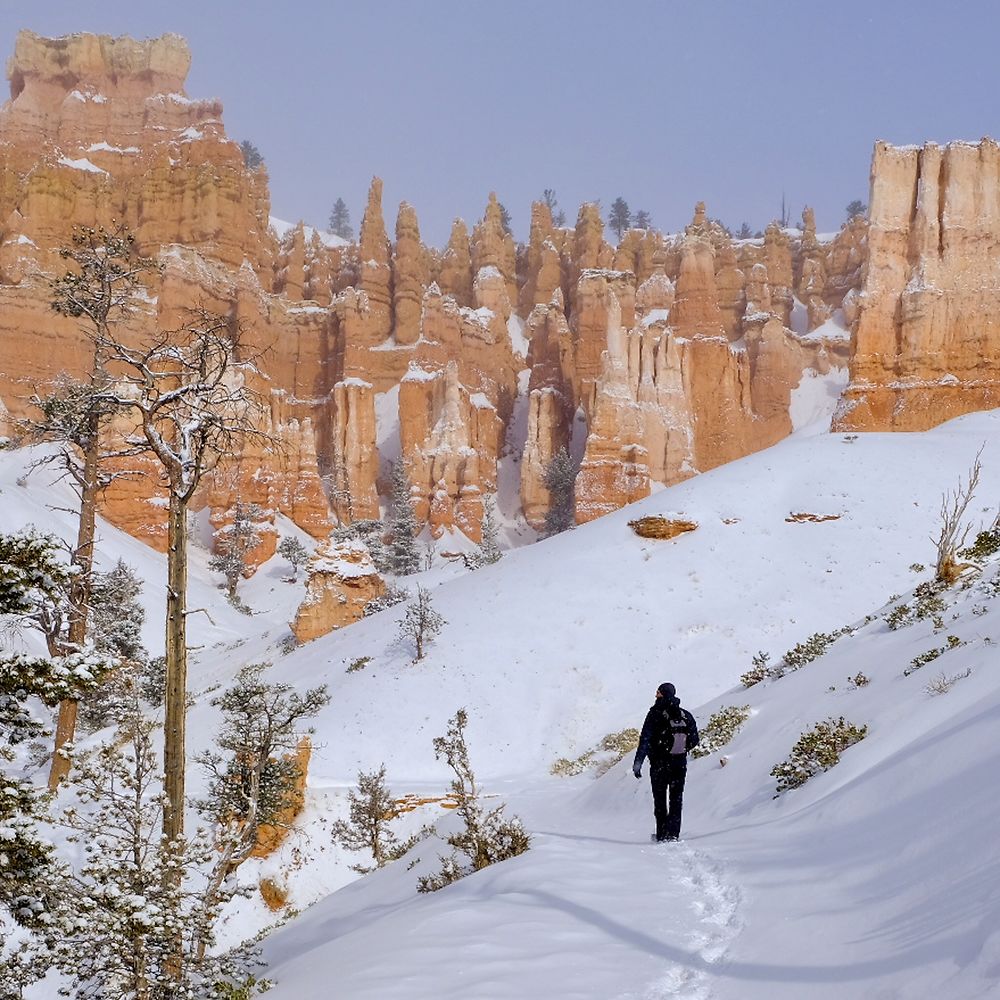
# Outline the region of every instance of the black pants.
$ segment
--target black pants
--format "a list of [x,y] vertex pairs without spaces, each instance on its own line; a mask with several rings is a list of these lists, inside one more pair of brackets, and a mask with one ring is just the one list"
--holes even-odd
[[675,839],[679,836],[681,825],[683,798],[687,762],[686,755],[678,755],[677,758],[668,757],[661,761],[650,761],[650,776],[654,806],[657,840]]

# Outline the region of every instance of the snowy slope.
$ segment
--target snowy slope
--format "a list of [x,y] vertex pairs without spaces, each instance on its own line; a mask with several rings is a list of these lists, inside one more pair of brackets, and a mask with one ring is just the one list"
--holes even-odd
[[[999,412],[969,416],[922,435],[798,436],[560,537],[512,552],[499,564],[456,580],[431,570],[435,605],[449,622],[421,665],[396,638],[400,607],[283,656],[277,649],[302,588],[280,582],[286,568],[273,562],[244,586],[243,597],[260,612],[248,620],[225,605],[196,551],[191,604],[210,608],[215,625],[199,615],[191,620],[200,649],[193,672],[192,752],[208,744],[216,719],[207,697],[245,662],[273,661],[272,676],[304,686],[327,682],[334,700],[318,721],[308,806],[296,836],[274,858],[245,865],[242,877],[279,876],[300,908],[339,888],[275,934],[265,946],[276,997],[647,997],[736,998],[984,996],[1000,977],[1000,953],[994,931],[1000,877],[991,846],[1000,808],[982,790],[996,770],[1000,677],[991,638],[1000,643],[998,601],[975,592],[961,595],[942,634],[928,620],[895,632],[873,621],[800,672],[744,692],[737,681],[758,649],[779,655],[812,633],[857,623],[927,577],[909,566],[930,561],[941,491],[954,487],[985,440],[983,483],[973,517],[990,521],[1000,492]],[[429,746],[462,704],[470,710],[469,742],[479,778],[524,818],[536,841],[528,854],[427,897],[414,893],[417,875],[432,868],[437,847],[422,843],[413,871],[403,862],[356,882],[326,833],[357,770],[385,761],[393,791],[441,793],[449,777]],[[749,704],[755,712],[719,767],[717,755],[691,764],[684,844],[654,847],[647,842],[651,820],[648,788],[623,764],[599,780],[549,778],[555,758],[576,755],[607,733],[640,723],[656,683],[670,679],[703,723],[718,704]],[[872,731],[837,768],[775,801],[770,769],[814,721],[841,713]],[[69,518],[43,508],[54,493],[33,477],[26,489],[14,484],[24,456],[0,454],[0,497],[5,531],[33,519],[69,531]],[[155,606],[163,559],[106,525],[102,530],[104,560],[122,555],[152,581],[146,598]],[[641,541],[626,526],[631,517],[660,512],[697,520],[699,529],[670,542]],[[967,643],[905,679],[902,667],[954,631]],[[257,902],[230,916],[229,936],[254,932],[272,919]],[[923,690],[938,671],[957,672],[973,670],[944,697]],[[373,657],[367,669],[347,674],[345,666],[361,655]],[[412,828],[441,814],[430,807],[407,821]],[[846,683],[861,669],[873,680],[866,688]],[[837,517],[831,521],[785,520],[795,513]]]

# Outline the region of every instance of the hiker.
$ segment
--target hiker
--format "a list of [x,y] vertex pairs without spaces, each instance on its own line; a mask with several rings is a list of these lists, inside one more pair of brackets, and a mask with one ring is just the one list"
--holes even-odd
[[656,689],[656,700],[647,713],[633,765],[633,774],[640,779],[643,760],[649,758],[656,831],[654,836],[655,842],[675,841],[679,838],[688,752],[698,745],[699,737],[696,722],[691,713],[681,707],[673,683],[663,683]]

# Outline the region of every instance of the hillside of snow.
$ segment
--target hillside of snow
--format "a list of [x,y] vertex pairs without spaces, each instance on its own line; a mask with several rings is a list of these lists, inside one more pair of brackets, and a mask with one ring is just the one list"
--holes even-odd
[[[274,857],[243,866],[242,879],[278,878],[301,913],[267,939],[264,949],[275,997],[416,998],[802,998],[968,998],[990,995],[1000,982],[1000,876],[993,842],[1000,810],[994,795],[1000,706],[998,564],[946,594],[946,611],[891,631],[883,618],[930,576],[935,532],[942,492],[959,484],[983,442],[983,477],[970,518],[990,524],[1000,499],[1000,411],[964,417],[925,434],[800,435],[561,536],[510,552],[500,563],[467,575],[445,561],[405,585],[426,584],[447,624],[421,663],[398,637],[399,606],[284,655],[279,648],[303,588],[283,582],[288,568],[275,559],[240,589],[255,614],[248,619],[225,604],[204,552],[195,550],[190,604],[212,614],[192,616],[191,753],[208,746],[218,718],[209,698],[247,662],[271,662],[270,675],[301,687],[328,684],[333,701],[317,719],[307,805],[297,831]],[[441,842],[424,840],[402,861],[360,880],[346,866],[360,859],[330,844],[329,822],[345,814],[345,793],[359,771],[385,763],[393,792],[441,795],[450,776],[430,745],[462,705],[469,711],[468,741],[478,778],[529,827],[532,851],[431,895],[415,893],[417,875],[433,870]],[[682,843],[653,846],[650,791],[624,761],[602,777],[553,778],[548,771],[558,757],[575,757],[609,733],[640,725],[658,682],[671,680],[702,726],[720,705],[748,705],[751,717],[726,750],[690,763]],[[841,716],[870,730],[834,769],[776,798],[771,768],[787,756],[799,735],[821,719]],[[19,486],[25,455],[0,452],[0,496],[5,531],[30,522],[72,534],[70,515],[45,509],[62,496],[41,471]],[[163,557],[105,525],[100,548],[102,564],[123,556],[147,579],[148,645],[158,651]],[[803,669],[745,690],[738,681],[759,650],[776,662],[797,642],[847,626],[853,629]],[[672,541],[641,540],[626,522],[652,512],[694,520],[699,528]],[[258,899],[229,914],[227,939],[253,934],[274,920]],[[446,815],[431,804],[404,819],[404,833]],[[902,673],[915,657],[937,648],[948,650],[909,676]],[[927,690],[937,676],[958,678],[944,695]],[[367,655],[367,667],[349,673],[346,666]],[[204,780],[192,769],[190,793]]]

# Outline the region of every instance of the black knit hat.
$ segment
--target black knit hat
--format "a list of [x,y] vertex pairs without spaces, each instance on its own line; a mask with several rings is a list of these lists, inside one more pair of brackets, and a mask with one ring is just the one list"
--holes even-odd
[[664,682],[658,686],[658,691],[667,699],[673,699],[676,694],[676,690],[673,684],[668,682]]

